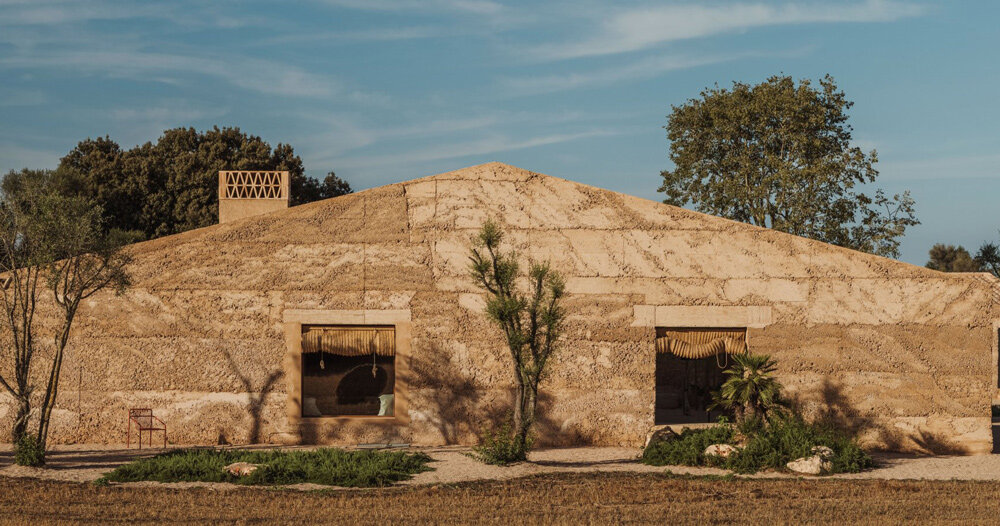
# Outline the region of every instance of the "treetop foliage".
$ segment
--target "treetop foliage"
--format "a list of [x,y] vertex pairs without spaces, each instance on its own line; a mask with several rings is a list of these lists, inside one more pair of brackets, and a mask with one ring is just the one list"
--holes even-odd
[[140,231],[148,239],[214,224],[218,217],[218,171],[223,170],[286,170],[290,172],[291,206],[348,193],[351,187],[331,172],[323,183],[305,176],[302,162],[290,145],[280,143],[273,147],[259,137],[245,133],[236,127],[215,127],[202,133],[192,128],[167,129],[155,143],[149,142],[125,151],[109,137],[83,140],[61,159],[58,171],[65,191],[89,198],[102,208],[107,228]]
[[851,143],[853,129],[847,122],[851,103],[828,74],[816,86],[806,78],[797,83],[789,76],[773,76],[756,86],[735,81],[731,89],[715,87],[701,92],[700,97],[673,108],[666,128],[670,145],[670,158],[676,168],[661,172],[666,203],[681,206],[692,204],[700,211],[880,255],[898,257],[900,239],[907,227],[919,224],[914,215],[914,201],[907,192],[889,197],[879,188],[872,194],[863,193],[859,188],[877,180],[877,152],[866,153]]

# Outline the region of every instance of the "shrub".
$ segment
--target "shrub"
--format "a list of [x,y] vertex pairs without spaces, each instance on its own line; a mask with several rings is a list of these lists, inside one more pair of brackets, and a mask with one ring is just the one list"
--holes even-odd
[[[118,482],[148,481],[171,482],[229,482],[252,485],[275,485],[307,483],[353,487],[383,486],[409,478],[414,474],[429,470],[426,465],[431,459],[424,453],[365,451],[347,451],[335,448],[322,448],[311,451],[286,451],[274,450],[252,451],[201,449],[177,450],[126,464],[105,475],[104,480]],[[223,467],[236,462],[246,462],[259,465],[258,469],[248,476],[238,477],[225,472]]]
[[644,451],[641,460],[645,464],[660,466],[661,465],[704,465],[708,462],[713,462],[717,459],[706,459],[703,453],[708,446],[715,444],[732,442],[734,433],[731,425],[721,424],[709,428],[699,429],[693,429],[685,428],[677,438],[650,443]]
[[528,436],[524,443],[520,441],[514,432],[512,425],[506,421],[499,429],[484,431],[481,436],[481,443],[473,448],[473,457],[487,464],[502,466],[506,466],[516,462],[525,461],[533,442],[533,437]]
[[736,435],[732,426],[722,423],[711,428],[694,430],[685,429],[678,439],[650,444],[643,453],[642,462],[652,465],[671,465],[718,466],[739,473],[749,474],[765,469],[783,470],[788,462],[799,458],[813,456],[812,449],[817,446],[827,446],[835,452],[831,460],[831,473],[856,472],[874,467],[874,463],[870,456],[861,449],[854,440],[839,430],[827,426],[807,422],[796,413],[787,416],[773,419],[766,424],[762,421],[745,421],[738,426],[746,441],[739,450],[728,458],[705,457],[703,451],[711,444],[725,443],[735,445]]
[[45,451],[36,435],[28,433],[24,433],[15,445],[15,464],[23,466],[39,467],[45,465]]

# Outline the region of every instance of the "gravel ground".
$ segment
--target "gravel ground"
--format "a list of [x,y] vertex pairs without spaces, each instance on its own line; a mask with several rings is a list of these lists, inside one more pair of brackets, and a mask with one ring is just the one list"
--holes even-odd
[[[468,447],[421,448],[433,458],[433,471],[418,474],[401,485],[415,485],[453,483],[481,480],[505,480],[534,475],[550,473],[621,472],[658,473],[668,469],[673,473],[699,475],[720,475],[728,473],[722,469],[679,466],[666,468],[642,465],[635,460],[641,451],[629,448],[568,448],[533,451],[528,462],[508,467],[489,466],[468,457]],[[126,450],[111,446],[72,445],[56,447],[49,455],[46,468],[27,468],[13,465],[10,446],[0,446],[0,476],[23,477],[80,482],[92,481],[121,464],[163,451],[159,450]],[[878,468],[863,473],[836,475],[828,478],[917,480],[1000,480],[1000,455],[960,456],[927,456],[877,455]],[[794,476],[782,473],[760,473],[749,478],[790,478]],[[202,486],[222,489],[236,485],[186,483],[185,486]],[[315,489],[314,485],[297,485],[298,489]],[[133,483],[137,485],[156,485],[160,483]]]

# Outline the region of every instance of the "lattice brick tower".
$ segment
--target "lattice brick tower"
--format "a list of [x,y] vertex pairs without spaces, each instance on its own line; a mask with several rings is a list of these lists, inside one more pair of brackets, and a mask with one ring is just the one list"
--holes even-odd
[[224,223],[242,218],[287,208],[289,199],[289,171],[219,171],[219,222]]

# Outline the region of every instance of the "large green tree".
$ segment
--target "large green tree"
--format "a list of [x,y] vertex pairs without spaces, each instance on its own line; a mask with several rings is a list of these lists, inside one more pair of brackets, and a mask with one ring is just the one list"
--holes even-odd
[[167,129],[155,143],[148,142],[126,151],[108,137],[83,140],[60,161],[59,171],[69,192],[92,200],[104,210],[105,223],[108,228],[135,229],[152,238],[214,224],[218,217],[218,170],[286,170],[290,172],[291,204],[295,205],[348,193],[351,187],[331,172],[323,183],[305,176],[302,162],[290,145],[280,143],[273,148],[258,136],[250,135],[235,127],[215,128],[202,132],[189,128]]
[[703,91],[700,97],[673,108],[666,127],[670,144],[670,158],[675,168],[661,172],[663,183],[659,190],[667,195],[664,202],[681,206],[693,204],[696,210],[888,257],[898,257],[900,239],[908,226],[919,224],[914,215],[914,201],[907,192],[890,198],[880,188],[869,194],[860,190],[877,179],[877,152],[866,153],[853,144],[847,111],[853,106],[829,75],[820,80],[818,87],[808,80],[794,81],[790,76],[774,76],[757,85],[735,82],[730,90],[717,87]]

